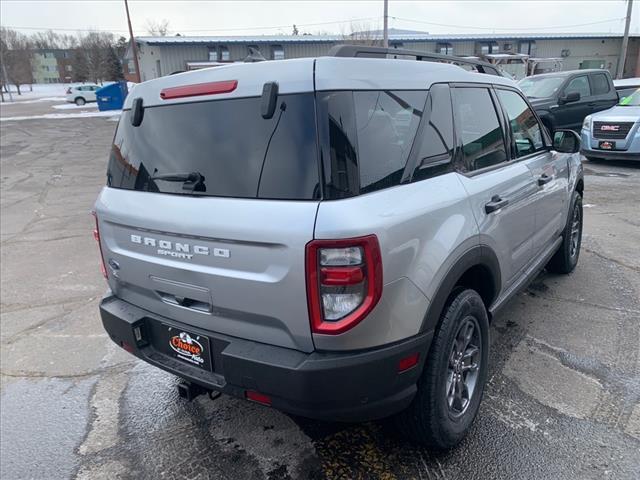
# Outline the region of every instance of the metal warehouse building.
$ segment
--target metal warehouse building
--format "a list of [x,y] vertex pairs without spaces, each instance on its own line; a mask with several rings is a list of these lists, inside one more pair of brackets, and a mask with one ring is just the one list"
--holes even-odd
[[[354,42],[347,37],[338,35],[266,35],[262,36],[194,36],[136,37],[142,81],[148,80],[172,73],[219,63],[242,61],[249,53],[249,47],[259,51],[267,59],[282,59],[321,56],[326,55],[333,45]],[[536,57],[550,58],[555,57],[562,58],[564,71],[584,68],[606,68],[615,76],[618,57],[622,41],[622,34],[495,34],[491,35],[477,34],[435,35],[417,32],[409,33],[398,33],[392,29],[389,36],[389,43],[391,47],[464,56],[504,53],[521,53]],[[629,40],[624,77],[640,76],[640,36],[632,35]],[[133,59],[130,48],[125,59],[124,72],[128,79],[135,81]]]

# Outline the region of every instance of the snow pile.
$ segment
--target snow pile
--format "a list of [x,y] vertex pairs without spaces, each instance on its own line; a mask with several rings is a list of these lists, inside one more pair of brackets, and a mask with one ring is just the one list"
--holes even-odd
[[121,110],[112,110],[110,111],[84,112],[76,113],[57,113],[38,115],[25,116],[5,117],[0,118],[0,122],[11,121],[46,119],[70,119],[79,118],[102,117],[117,117],[121,114]]
[[47,97],[37,98],[29,100],[23,100],[17,99],[17,95],[14,95],[14,101],[12,102],[9,101],[8,94],[5,94],[5,102],[1,104],[4,107],[10,105],[27,104],[43,102],[62,102],[66,101],[66,97]]
[[65,104],[57,105],[53,105],[52,108],[62,110],[68,110],[66,109],[73,110],[78,109],[80,110],[90,108],[97,108],[97,103],[87,103],[84,105],[77,105],[73,103],[67,103]]

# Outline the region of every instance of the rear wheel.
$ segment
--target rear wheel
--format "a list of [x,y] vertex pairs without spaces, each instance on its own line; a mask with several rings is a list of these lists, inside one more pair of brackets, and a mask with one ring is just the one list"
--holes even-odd
[[86,101],[83,97],[77,97],[75,100],[75,104],[79,106],[85,105]]
[[572,197],[571,207],[563,235],[563,240],[561,246],[548,263],[546,267],[549,272],[556,273],[566,274],[573,271],[578,261],[581,246],[581,242],[583,223],[583,218],[582,197],[579,192],[575,191]]
[[478,410],[487,376],[489,323],[484,303],[478,293],[469,289],[456,289],[451,296],[435,334],[418,386],[417,394],[409,408],[398,416],[399,426],[403,433],[413,440],[433,448],[444,449],[451,448],[460,442],[468,432]]

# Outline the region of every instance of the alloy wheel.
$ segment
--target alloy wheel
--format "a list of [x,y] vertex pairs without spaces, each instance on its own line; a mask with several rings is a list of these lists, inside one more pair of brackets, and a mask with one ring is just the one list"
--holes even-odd
[[466,412],[472,399],[477,386],[481,357],[481,332],[477,321],[472,315],[464,318],[460,325],[452,343],[448,366],[446,388],[446,397],[450,415],[454,417],[460,417]]

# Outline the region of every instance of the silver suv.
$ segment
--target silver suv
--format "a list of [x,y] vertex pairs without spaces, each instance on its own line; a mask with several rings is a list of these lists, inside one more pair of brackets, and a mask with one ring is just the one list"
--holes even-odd
[[139,358],[184,379],[179,391],[188,398],[203,392],[222,392],[302,416],[339,421],[361,421],[395,415],[408,437],[436,448],[450,448],[462,439],[476,416],[488,370],[489,326],[491,316],[542,269],[568,274],[577,264],[581,240],[583,178],[577,134],[558,130],[551,139],[522,93],[511,80],[439,62],[375,58],[348,58],[344,55],[230,65],[160,78],[137,85],[127,99],[108,161],[107,182],[95,205],[96,229],[104,274],[111,289],[99,305],[103,323],[113,341]]

